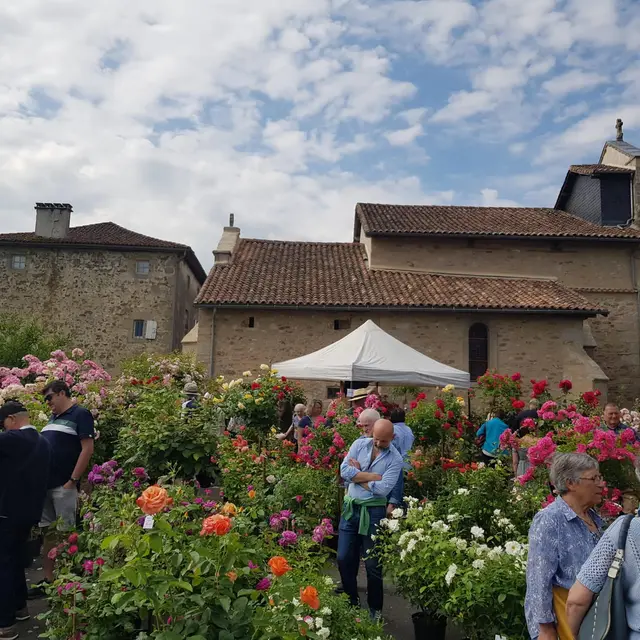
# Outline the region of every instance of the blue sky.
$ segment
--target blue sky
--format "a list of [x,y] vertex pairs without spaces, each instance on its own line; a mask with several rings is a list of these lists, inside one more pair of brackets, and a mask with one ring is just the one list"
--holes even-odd
[[350,240],[355,202],[553,206],[569,163],[597,162],[604,141],[613,137],[616,117],[625,120],[625,139],[640,145],[640,2],[633,0],[249,0],[130,1],[32,0],[0,8],[0,227],[5,231],[32,229],[35,201],[70,201],[74,206],[73,225],[110,220],[141,232],[191,244],[206,268],[229,213],[234,212],[243,236],[328,241]]

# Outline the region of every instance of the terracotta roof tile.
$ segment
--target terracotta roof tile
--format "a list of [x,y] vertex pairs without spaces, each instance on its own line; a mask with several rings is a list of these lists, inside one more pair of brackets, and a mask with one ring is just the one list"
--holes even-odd
[[375,270],[371,272],[366,266],[364,248],[359,244],[306,243],[241,239],[230,264],[214,266],[195,304],[224,306],[249,305],[349,308],[366,307],[387,308],[530,310],[548,310],[590,314],[607,313],[575,292],[549,280],[459,276]]
[[33,232],[9,233],[0,234],[0,244],[22,244],[26,246],[37,246],[46,247],[50,246],[73,245],[95,246],[97,248],[105,248],[114,247],[132,249],[151,249],[183,251],[187,253],[187,259],[194,273],[202,283],[205,279],[206,274],[197,258],[189,246],[182,244],[163,240],[144,235],[127,229],[112,222],[94,224],[72,227],[65,238],[50,238],[38,236]]
[[32,232],[0,234],[0,242],[39,244],[88,244],[100,246],[108,246],[112,245],[132,247],[143,247],[187,249],[186,245],[158,239],[131,231],[111,222],[100,223],[80,226],[70,228],[68,234],[65,238],[55,239],[39,236]]
[[356,236],[360,225],[367,235],[440,235],[530,237],[547,238],[640,239],[640,231],[629,228],[607,227],[594,224],[563,211],[549,208],[525,208],[410,205],[394,205],[361,203],[356,206]]
[[592,164],[590,165],[571,165],[569,169],[570,172],[581,175],[594,175],[608,173],[632,174],[636,171],[633,169],[600,164]]

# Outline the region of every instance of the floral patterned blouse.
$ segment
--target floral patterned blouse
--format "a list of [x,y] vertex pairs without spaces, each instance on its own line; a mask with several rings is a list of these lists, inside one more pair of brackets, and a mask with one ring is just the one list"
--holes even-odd
[[557,586],[569,589],[573,585],[580,570],[597,544],[603,529],[603,522],[593,510],[589,512],[598,529],[598,534],[593,533],[560,496],[554,502],[536,514],[529,531],[529,550],[527,568],[527,589],[525,601],[525,612],[529,633],[532,639],[538,638],[540,624],[555,622],[553,604],[552,587]]

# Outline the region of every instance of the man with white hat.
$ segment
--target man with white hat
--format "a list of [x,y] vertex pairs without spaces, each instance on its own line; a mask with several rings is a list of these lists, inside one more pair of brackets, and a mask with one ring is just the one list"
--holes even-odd
[[361,388],[353,391],[352,396],[348,400],[351,406],[349,411],[353,412],[357,408],[365,408],[365,404],[367,397],[371,394],[372,390],[368,388]]

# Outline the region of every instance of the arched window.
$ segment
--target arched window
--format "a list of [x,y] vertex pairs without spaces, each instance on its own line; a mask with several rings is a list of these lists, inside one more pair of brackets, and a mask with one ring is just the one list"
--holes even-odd
[[481,323],[475,323],[469,329],[468,339],[469,345],[469,370],[471,381],[476,381],[478,377],[484,375],[488,369],[488,330],[487,326]]

